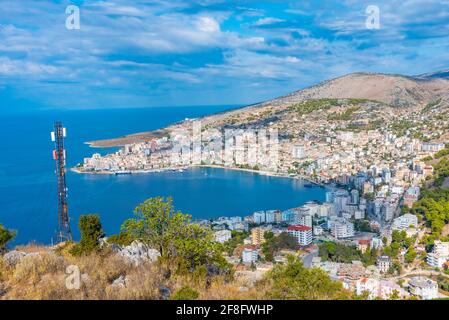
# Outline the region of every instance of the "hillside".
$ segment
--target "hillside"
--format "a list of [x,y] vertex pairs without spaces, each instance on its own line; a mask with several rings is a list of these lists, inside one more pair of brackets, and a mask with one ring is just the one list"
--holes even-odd
[[[368,111],[363,118],[372,118],[376,121],[387,120],[384,116],[375,115],[380,106],[385,114],[395,116],[422,110],[430,105],[446,106],[449,96],[449,79],[447,79],[448,71],[443,71],[414,77],[395,75],[368,73],[354,73],[320,83],[314,86],[262,103],[223,113],[208,116],[201,119],[204,128],[221,128],[231,126],[239,127],[251,125],[256,126],[276,123],[280,129],[286,129],[286,136],[291,130],[296,131],[300,128],[291,125],[297,114],[295,109],[308,101],[320,101],[341,108],[350,107]],[[121,146],[128,144],[146,141],[166,135],[174,128],[183,126],[182,123],[151,132],[133,134],[113,139],[88,142],[92,147],[100,147]],[[316,114],[314,112],[300,113],[301,117],[316,116],[314,120],[327,121],[327,115],[341,110],[325,106],[324,112]],[[318,111],[323,111],[323,108],[317,108]]]

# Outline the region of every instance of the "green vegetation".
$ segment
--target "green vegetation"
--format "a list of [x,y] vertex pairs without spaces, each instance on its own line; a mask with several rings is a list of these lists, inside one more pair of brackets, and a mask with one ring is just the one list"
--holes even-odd
[[441,289],[447,292],[449,292],[449,279],[446,277],[442,276],[438,276],[437,281],[440,288]]
[[370,225],[370,224],[369,220],[355,220],[354,223],[354,227],[356,231],[365,232],[377,233],[377,230],[374,230]]
[[330,121],[348,121],[352,119],[354,113],[361,109],[359,108],[361,107],[352,107],[345,109],[342,113],[336,114],[330,114],[327,116],[327,120]]
[[422,215],[426,219],[427,226],[431,228],[432,234],[424,238],[427,245],[432,245],[434,240],[440,238],[443,227],[449,222],[449,189],[437,188],[434,189],[422,188],[420,198],[421,199],[413,204],[412,212]]
[[449,144],[446,144],[444,149],[441,150],[437,152],[434,156],[435,159],[439,159],[448,155],[449,155]]
[[370,121],[368,124],[356,122],[352,122],[347,125],[344,129],[340,129],[340,130],[345,131],[357,132],[366,131],[376,130],[381,128],[384,123],[382,119],[377,119]]
[[244,239],[248,237],[250,233],[246,232],[242,232],[234,230],[232,230],[231,233],[231,239],[230,239],[223,244],[223,249],[228,255],[232,255],[234,251],[239,245],[243,245],[244,241]]
[[77,256],[84,255],[88,255],[95,251],[98,251],[100,247],[99,239],[105,236],[102,228],[99,216],[94,214],[84,215],[80,216],[78,226],[81,234],[81,238],[80,242],[73,247],[70,251],[73,255]]
[[404,257],[405,261],[408,263],[410,263],[414,261],[417,255],[416,251],[415,251],[413,246],[410,246],[407,251]]
[[443,185],[445,178],[449,177],[449,158],[443,158],[435,165],[434,166],[434,179],[435,177],[434,183],[437,187],[441,187]]
[[241,169],[252,170],[259,171],[260,169],[261,168],[257,165],[251,166],[248,164],[237,164],[236,167]]
[[122,227],[122,232],[126,232],[135,238],[158,250],[161,255],[161,260],[169,266],[169,268],[179,273],[186,273],[194,271],[203,272],[206,267],[213,266],[224,272],[229,272],[229,266],[221,253],[222,246],[214,240],[211,229],[191,222],[190,216],[174,209],[171,198],[156,197],[147,200],[138,206],[134,211],[136,218],[125,221]]
[[[321,99],[312,99],[296,104],[292,105],[289,109],[296,112],[300,116],[306,115],[318,110],[327,110],[333,106],[342,106],[347,105],[352,106],[356,106],[363,103],[369,102],[371,100],[363,99],[334,99],[325,98]],[[348,112],[343,118],[350,117],[354,111],[358,108],[350,108],[354,110]],[[336,118],[332,120],[337,120]]]
[[391,126],[392,131],[399,137],[401,137],[405,135],[407,131],[416,126],[410,121],[408,120],[399,120],[392,123]]
[[195,300],[199,297],[199,293],[195,290],[188,286],[184,286],[178,290],[174,295],[172,295],[170,299],[173,300]]
[[288,249],[293,250],[297,249],[298,245],[297,239],[293,236],[285,232],[281,233],[277,238],[271,231],[267,231],[264,235],[265,241],[261,247],[263,253],[266,261],[274,261],[274,255],[278,252],[283,249]]
[[362,252],[358,250],[356,246],[352,245],[347,245],[339,243],[331,242],[325,242],[319,245],[319,255],[322,260],[343,263],[350,263],[353,261],[361,261],[365,266],[374,265],[378,254],[377,250],[371,250],[369,247],[363,255]]
[[4,252],[8,243],[9,242],[16,236],[16,232],[14,231],[9,230],[6,228],[1,224],[0,225],[0,253]]
[[[397,257],[399,253],[400,249],[405,249],[409,251],[410,251],[409,257],[411,258],[413,255],[413,246],[412,246],[415,240],[415,238],[407,237],[406,231],[402,231],[394,230],[392,234],[392,240],[389,246],[387,246],[383,249],[383,253],[387,255],[392,259],[397,258]],[[416,253],[413,258],[413,260],[416,256]]]
[[355,260],[360,260],[360,253],[355,246],[351,245],[352,246],[347,246],[343,244],[339,243],[331,242],[325,242],[319,245],[319,255],[323,261],[330,261],[344,263],[350,263]]
[[441,99],[437,99],[439,100],[429,102],[421,111],[421,113],[426,113],[431,110],[441,102]]
[[290,300],[311,300],[315,299],[322,300],[350,299],[350,293],[344,290],[341,283],[330,279],[326,272],[318,268],[306,269],[298,258],[291,255],[287,257],[287,264],[276,264],[273,269],[268,272],[261,284],[269,283],[270,289],[267,293],[267,298],[271,299]]
[[122,246],[127,246],[131,244],[135,239],[130,233],[126,232],[121,232],[118,234],[112,235],[107,238],[107,242],[111,244],[116,244]]

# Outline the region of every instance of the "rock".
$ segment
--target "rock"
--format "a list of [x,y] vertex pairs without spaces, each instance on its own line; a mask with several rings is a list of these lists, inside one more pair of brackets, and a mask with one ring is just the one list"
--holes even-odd
[[106,246],[107,248],[108,244],[107,240],[108,238],[106,237],[105,237],[98,239],[98,240],[100,247],[104,247]]
[[116,279],[112,282],[111,286],[115,288],[125,288],[126,286],[126,277],[122,275],[120,277]]
[[162,300],[168,300],[171,294],[171,290],[168,287],[162,286],[160,287],[159,288],[160,299]]
[[6,289],[6,285],[2,283],[0,283],[0,297],[6,294],[7,293]]
[[239,287],[239,292],[248,292],[249,290],[249,288],[247,287],[241,286],[243,287]]
[[131,245],[118,249],[119,256],[120,255],[137,266],[146,261],[153,262],[157,260],[160,255],[158,251],[149,247],[145,244],[139,241],[132,241]]
[[208,264],[206,267],[207,272],[207,276],[210,277],[216,276],[221,274],[221,271],[219,267],[215,265],[211,264]]
[[83,273],[81,276],[81,281],[85,284],[89,284],[91,280],[88,274],[87,273]]
[[25,252],[19,251],[14,250],[14,251],[7,252],[3,257],[3,259],[7,267],[9,267],[14,268],[19,262],[19,261],[27,255]]

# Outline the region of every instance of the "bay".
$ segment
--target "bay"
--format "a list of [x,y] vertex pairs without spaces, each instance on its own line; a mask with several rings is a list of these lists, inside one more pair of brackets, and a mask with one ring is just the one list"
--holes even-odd
[[[19,232],[13,244],[23,244],[33,241],[48,245],[54,236],[57,224],[57,206],[55,164],[52,158],[53,143],[49,140],[54,120],[61,120],[68,131],[66,142],[68,167],[73,166],[95,152],[105,154],[116,149],[94,149],[83,143],[92,140],[112,138],[132,133],[153,130],[187,118],[193,118],[230,109],[236,106],[195,106],[191,107],[168,107],[137,109],[118,109],[59,111],[39,111],[0,115],[0,137],[3,142],[0,153],[0,223]],[[146,199],[155,196],[173,197],[176,208],[191,215],[196,219],[207,219],[221,216],[248,215],[257,210],[284,209],[298,206],[309,200],[325,201],[325,189],[318,187],[305,187],[305,181],[266,176],[255,173],[213,168],[193,168],[182,172],[167,172],[125,175],[84,175],[68,172],[67,179],[69,194],[69,211],[74,238],[78,239],[77,221],[81,214],[96,213],[100,215],[105,232],[109,234],[118,232],[123,221],[133,216],[133,208]]]

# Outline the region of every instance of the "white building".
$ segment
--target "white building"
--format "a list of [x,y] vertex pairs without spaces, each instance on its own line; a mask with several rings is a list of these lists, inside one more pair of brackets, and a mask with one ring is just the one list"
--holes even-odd
[[248,264],[254,263],[257,262],[259,254],[258,255],[258,251],[255,246],[245,246],[242,252],[242,259],[243,263]]
[[318,203],[311,201],[304,203],[303,208],[304,208],[308,210],[309,215],[314,216],[314,215],[318,215],[320,210],[320,206]]
[[231,231],[229,230],[221,230],[214,233],[215,242],[216,241],[220,243],[223,243],[227,241],[232,238],[231,233]]
[[356,210],[354,213],[354,219],[359,220],[364,219],[365,217],[365,212],[362,210]]
[[424,300],[429,300],[434,299],[438,297],[438,286],[437,282],[425,277],[413,277],[409,282],[409,287],[410,293],[414,295],[419,297]]
[[275,216],[277,211],[275,210],[269,210],[265,212],[265,222],[268,223],[275,223],[276,219],[276,217]]
[[312,221],[312,216],[306,213],[299,213],[301,214],[297,214],[295,218],[295,224],[303,225],[305,226],[312,227],[313,222]]
[[255,224],[259,224],[267,222],[266,221],[266,216],[265,211],[258,211],[253,213],[253,220]]
[[306,246],[312,243],[313,236],[312,232],[312,228],[307,226],[301,225],[292,225],[287,228],[287,232],[297,238],[299,246]]
[[377,260],[376,264],[378,268],[381,273],[386,273],[388,272],[391,265],[391,261],[390,257],[386,255],[382,255],[377,258]]
[[320,217],[327,217],[332,214],[332,204],[328,203],[325,203],[319,206],[318,215]]
[[427,263],[431,266],[435,268],[442,268],[443,264],[445,264],[448,260],[449,262],[449,242],[442,242],[438,240],[436,240],[432,252],[427,255]]
[[408,295],[399,285],[394,282],[390,280],[380,280],[373,278],[362,278],[356,281],[356,294],[361,295],[365,292],[369,292],[368,299],[374,299],[379,298],[384,299],[388,299],[396,293],[400,297],[404,297]]
[[381,249],[383,246],[383,242],[381,238],[373,237],[371,240],[370,247],[377,250],[377,249]]
[[407,213],[393,220],[393,223],[392,228],[396,230],[403,230],[407,229],[411,226],[413,226],[417,227],[418,225],[418,219],[416,215],[411,214]]
[[335,219],[331,219],[334,221],[331,221],[330,226],[331,233],[336,239],[340,239],[349,238],[354,236],[354,226],[351,222],[341,218],[337,218]]

